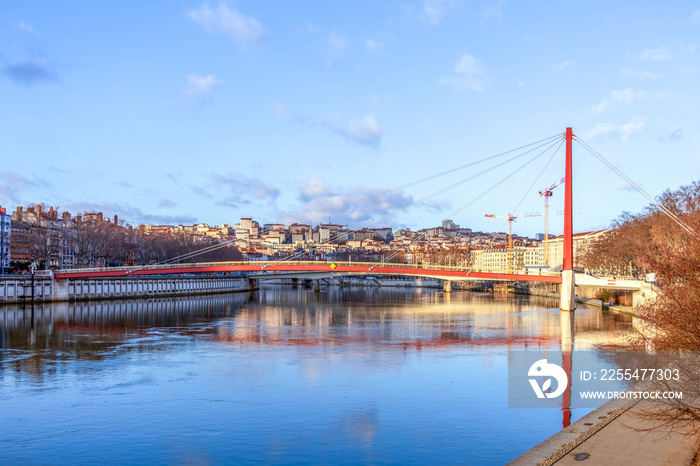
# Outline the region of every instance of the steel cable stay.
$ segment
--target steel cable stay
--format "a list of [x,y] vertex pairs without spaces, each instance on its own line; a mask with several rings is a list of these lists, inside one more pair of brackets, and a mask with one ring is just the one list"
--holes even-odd
[[693,228],[684,223],[681,218],[669,209],[661,204],[652,196],[626,175],[622,171],[616,167],[598,152],[577,136],[573,138],[585,149],[597,159],[631,186],[638,192],[658,208],[664,214],[681,227],[685,231],[692,236],[696,238],[700,238]]
[[199,255],[204,253],[213,251],[220,248],[229,246],[231,244],[235,243],[235,239],[229,240],[206,247],[199,250],[189,252],[157,263],[156,265],[166,264],[175,262],[179,260],[185,259]]
[[[533,182],[527,189],[524,193],[523,196],[516,206],[510,212],[515,215],[517,213],[520,206],[524,201],[532,190],[537,182],[543,174],[546,169],[560,150],[561,146],[566,142],[563,138],[558,147],[554,151],[551,156]],[[506,219],[499,230],[504,229],[507,223]],[[494,239],[496,239],[498,235],[498,232],[496,236]]]
[[[395,209],[389,212],[381,218],[377,219],[378,220],[392,216],[398,212],[423,203],[428,200],[433,198],[467,182],[471,181],[504,165],[533,151],[528,151],[491,167],[471,176],[430,194],[406,206]],[[546,149],[535,157],[535,159],[551,148],[555,144],[551,144]],[[523,165],[523,166],[527,165],[529,162]]]
[[[312,218],[342,210],[354,205],[358,205],[419,184],[468,168],[487,161],[496,159],[505,155],[525,149],[532,146],[537,146],[505,162],[511,161],[551,143],[562,135],[558,134],[506,151],[435,174],[405,184],[400,186],[388,189],[379,193],[356,200],[342,205],[336,208],[324,212],[314,213],[302,218]],[[151,265],[156,265],[169,264],[193,257],[208,252],[234,244],[236,240],[230,240],[198,250],[183,254]],[[433,194],[436,196],[469,180],[469,179],[456,183],[440,192]],[[428,196],[406,207],[413,206],[430,198]],[[262,229],[261,233],[264,234],[274,230],[270,229]],[[295,254],[284,260],[292,260],[300,254]],[[503,164],[502,163],[491,168],[491,170]]]
[[[522,197],[516,206],[512,209],[510,211],[501,227],[493,237],[491,243],[491,247],[498,238],[500,234],[500,230],[505,229],[506,224],[508,224],[508,233],[506,237],[507,241],[507,250],[508,272],[511,274],[514,261],[514,246],[512,232],[512,222],[516,220],[519,207],[532,191],[535,185],[546,169],[557,154],[562,146],[565,142],[563,138],[561,142],[557,147],[533,181],[531,185],[526,189]],[[491,218],[497,218],[495,216]]]
[[132,273],[136,271],[141,270],[160,265],[171,264],[186,259],[192,258],[207,252],[211,252],[220,248],[226,247],[231,244],[235,243],[236,239],[230,240],[187,253],[168,259],[158,262],[151,264],[146,265],[136,266],[127,271],[127,274]]
[[[393,210],[378,218],[371,220],[375,223],[379,221],[390,217],[401,211],[406,210],[411,207],[421,204],[428,200],[487,173],[497,168],[521,157],[536,150],[544,145],[550,144],[537,157],[548,150],[558,142],[554,140],[536,147],[482,171],[465,179],[459,181],[426,196],[405,206]],[[346,239],[351,232],[348,232],[343,235],[338,236],[334,239],[320,244],[333,244]],[[300,252],[283,259],[286,260],[293,260],[306,253]]]
[[[358,205],[419,184],[495,159],[530,147],[530,149],[509,159],[468,178],[461,180],[424,197],[408,205],[390,212],[374,221],[378,221],[391,216],[402,210],[417,205],[476,178],[538,149],[547,145],[547,151],[562,135],[558,134],[487,157],[407,183],[403,185],[388,189],[379,193],[350,202],[331,210],[312,214],[303,218],[309,218],[324,215],[348,208],[353,205]],[[164,260],[150,266],[175,263],[187,259],[234,244],[237,240],[233,239]],[[328,241],[320,244],[330,244],[345,239],[341,236],[332,241]],[[296,253],[284,259],[291,260],[298,257],[303,253]],[[262,229],[262,234],[273,230],[269,229]],[[135,271],[147,266],[134,267]],[[347,237],[349,233],[344,235]]]
[[[393,210],[371,221],[375,223],[390,217],[401,211],[406,210],[411,207],[422,204],[426,201],[465,183],[479,177],[521,157],[534,151],[543,146],[541,145],[500,163],[471,176],[423,197],[423,198],[406,205]],[[513,172],[507,178],[513,175],[556,145],[558,141],[560,147],[562,143],[555,139],[549,142],[546,148]],[[344,236],[340,235],[334,239],[320,244],[333,244],[346,239],[350,232],[346,232]],[[299,252],[287,257],[283,260],[294,260],[305,253]],[[487,191],[488,192],[504,181],[505,179]],[[464,209],[460,209],[457,213],[462,211]],[[394,258],[395,254],[390,256]]]
[[541,140],[490,156],[456,167],[392,188],[386,190],[379,193],[364,197],[344,204],[336,208],[321,212],[314,212],[302,218],[307,219],[312,219],[320,216],[324,216],[347,208],[351,206],[361,204],[416,185],[477,165],[484,162],[498,158],[511,153],[516,152],[535,145],[540,144],[539,146],[531,149],[527,152],[533,151],[548,144],[562,135],[558,134]]
[[[552,144],[544,150],[509,174],[497,182],[464,205],[450,214],[447,218],[453,218],[458,214],[465,210],[509,179],[552,148],[556,144]],[[409,244],[413,244],[416,241],[423,240],[432,229],[428,229],[417,238],[412,240]],[[545,167],[549,164],[563,143],[563,139],[557,147],[552,156],[548,161]],[[381,263],[385,263],[392,258],[396,256],[400,252],[396,252],[381,262]]]
[[[312,219],[330,214],[347,208],[352,206],[361,204],[416,185],[471,167],[490,160],[496,159],[505,155],[522,150],[529,147],[538,145],[520,155],[523,155],[536,150],[551,143],[562,136],[557,134],[516,148],[483,158],[479,160],[446,170],[399,186],[382,191],[378,193],[345,203],[335,208],[320,212],[315,212],[299,218],[292,223],[305,219]],[[263,229],[260,233],[265,233],[272,230],[267,230]],[[514,160],[516,157],[509,160]]]
[[[478,164],[501,157],[505,155],[531,147],[530,149],[494,166],[468,178],[459,181],[449,186],[400,208],[396,209],[381,217],[373,220],[375,222],[391,216],[400,211],[421,203],[480,176],[498,167],[523,156],[545,146],[551,147],[558,139],[562,137],[560,133],[537,141],[472,162],[417,180],[413,181],[397,187],[389,189],[375,195],[370,196],[348,203],[342,205],[336,208],[323,212],[311,214],[303,218],[310,219],[319,216],[339,211],[351,206],[356,205],[379,198],[402,189],[422,183],[448,174],[453,173]],[[346,239],[350,232],[346,232],[344,236],[339,236],[332,240],[328,240],[319,244],[332,244]],[[287,257],[282,260],[293,260],[305,254],[305,252],[299,252]]]

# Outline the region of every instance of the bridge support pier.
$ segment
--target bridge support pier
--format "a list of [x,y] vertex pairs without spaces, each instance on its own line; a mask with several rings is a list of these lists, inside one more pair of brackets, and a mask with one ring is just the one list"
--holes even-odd
[[320,292],[320,281],[319,279],[315,279],[314,282],[314,292]]
[[443,285],[443,291],[446,293],[451,293],[452,291],[452,282],[449,280],[444,280]]
[[655,300],[658,294],[654,285],[650,283],[642,283],[641,288],[637,291],[633,291],[633,307],[638,308],[642,304],[646,303],[646,302]]
[[562,282],[560,292],[560,309],[563,311],[574,311],[576,307],[575,300],[575,275],[573,270],[562,270]]

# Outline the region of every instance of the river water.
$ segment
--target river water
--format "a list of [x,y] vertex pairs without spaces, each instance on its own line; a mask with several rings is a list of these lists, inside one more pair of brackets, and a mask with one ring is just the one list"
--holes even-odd
[[[45,464],[138,464],[301,463],[503,464],[562,429],[562,409],[508,409],[507,368],[508,350],[540,348],[560,349],[565,321],[555,301],[534,297],[411,289],[331,288],[318,293],[303,287],[264,286],[257,292],[200,297],[67,303],[0,308],[0,463]],[[632,319],[594,309],[578,309],[574,318],[574,348],[606,353],[622,348]],[[572,421],[591,410],[572,410]]]

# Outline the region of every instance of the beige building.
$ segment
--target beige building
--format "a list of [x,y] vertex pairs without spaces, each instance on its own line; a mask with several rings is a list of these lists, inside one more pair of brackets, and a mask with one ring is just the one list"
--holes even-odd
[[[596,231],[573,234],[574,265],[574,269],[577,269],[577,263],[580,263],[580,259],[594,243],[610,230],[599,230]],[[559,236],[554,238],[550,238],[548,242],[548,264],[550,269],[561,270],[563,263],[563,236]],[[539,245],[542,249],[542,262],[544,265],[544,241]]]
[[[493,272],[508,271],[508,253],[506,244],[504,244],[472,249],[470,253],[470,266],[475,270]],[[543,241],[538,244],[527,245],[516,242],[513,249],[513,271],[530,270],[541,268],[547,268],[545,261],[545,245]],[[580,259],[587,251],[607,230],[602,230],[575,234],[573,238],[574,260],[574,269],[578,268],[575,264],[580,263]],[[556,270],[561,270],[563,262],[563,236],[552,238],[548,242],[548,257],[549,269]]]
[[535,269],[540,268],[544,266],[544,249],[542,244],[537,245],[530,245],[526,247],[524,252],[523,259],[523,267],[527,269]]

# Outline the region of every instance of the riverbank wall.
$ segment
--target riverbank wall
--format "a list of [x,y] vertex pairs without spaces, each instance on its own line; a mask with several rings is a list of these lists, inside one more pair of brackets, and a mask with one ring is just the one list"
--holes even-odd
[[214,276],[113,277],[94,279],[57,279],[48,277],[12,276],[10,277],[0,277],[0,305],[7,303],[50,302],[115,299],[145,298],[157,296],[179,296],[246,291],[257,289],[257,282],[244,277]]
[[[508,293],[547,297],[549,298],[560,299],[560,284],[529,282],[502,282],[500,283],[494,283],[489,291],[500,293]],[[578,303],[603,309],[608,309],[614,306],[609,302],[596,298],[601,288],[585,287],[577,287],[575,300]],[[632,296],[630,295],[630,303],[622,307],[632,309]],[[621,306],[614,305],[616,308]]]

